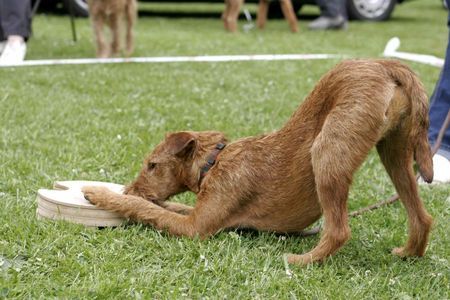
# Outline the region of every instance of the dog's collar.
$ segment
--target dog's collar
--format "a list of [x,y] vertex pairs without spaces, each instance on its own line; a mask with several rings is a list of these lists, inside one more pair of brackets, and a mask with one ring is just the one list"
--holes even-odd
[[221,151],[225,148],[226,144],[222,143],[218,143],[217,145],[216,143],[215,149],[208,155],[206,164],[200,169],[200,181],[205,177],[207,172],[213,167],[217,159],[217,157]]

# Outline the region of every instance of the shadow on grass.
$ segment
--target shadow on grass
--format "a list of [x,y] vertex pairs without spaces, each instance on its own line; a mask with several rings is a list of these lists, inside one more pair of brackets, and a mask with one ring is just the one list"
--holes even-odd
[[385,22],[394,23],[406,23],[404,24],[413,23],[417,23],[422,22],[428,20],[425,18],[415,17],[399,16],[396,16],[392,17],[388,20]]
[[[173,19],[182,18],[212,19],[220,19],[222,12],[220,11],[191,11],[153,10],[146,9],[144,10],[139,10],[138,15],[139,18],[146,17],[154,17],[175,18]],[[53,10],[43,9],[39,9],[38,12],[40,14],[45,14],[57,16],[69,16],[65,10],[61,8],[51,9]],[[315,14],[301,14],[297,14],[299,19],[308,20],[313,20],[319,16]],[[270,19],[283,19],[282,15],[278,16],[274,16],[268,18]],[[246,19],[244,13],[239,14],[239,19],[244,20]],[[256,13],[251,13],[252,18],[256,20]],[[77,17],[82,19],[84,17]]]
[[[306,229],[302,232],[292,233],[280,233],[265,231],[260,231],[255,229],[249,228],[239,228],[237,229],[233,228],[225,229],[219,232],[229,233],[233,232],[243,237],[248,238],[256,238],[269,235],[277,238],[281,237],[292,238],[306,238],[314,236],[318,236],[319,232],[314,226],[310,229]],[[123,229],[138,229],[139,231],[150,230],[156,230],[152,226],[143,224],[137,222],[129,221],[119,227]],[[166,232],[162,230],[161,234],[168,238],[174,237]],[[114,229],[110,227],[98,227],[99,230]]]

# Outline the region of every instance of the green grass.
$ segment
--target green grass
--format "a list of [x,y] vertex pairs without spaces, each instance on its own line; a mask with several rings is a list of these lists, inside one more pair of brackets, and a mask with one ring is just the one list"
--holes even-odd
[[[129,225],[114,229],[97,230],[62,222],[42,222],[35,219],[37,189],[51,186],[53,181],[76,179],[128,182],[136,175],[143,157],[168,131],[214,129],[224,131],[231,139],[275,130],[280,128],[321,76],[339,61],[321,61],[149,64],[67,66],[0,69],[0,298],[138,298],[215,298],[338,299],[351,298],[412,299],[449,299],[450,255],[449,222],[450,204],[449,187],[421,187],[421,196],[435,221],[428,251],[424,258],[402,260],[390,254],[390,249],[403,243],[407,235],[405,211],[399,203],[350,220],[353,237],[340,252],[322,265],[317,264],[304,268],[292,267],[293,278],[286,276],[282,256],[286,252],[304,253],[317,243],[318,238],[281,237],[266,233],[257,234],[224,232],[205,241],[176,238],[139,225]],[[290,34],[284,20],[270,21],[265,32],[254,31],[232,35],[222,31],[220,19],[191,19],[141,18],[136,29],[136,56],[289,53],[339,53],[354,57],[379,57],[389,37],[400,36],[402,43],[401,50],[443,56],[447,39],[446,14],[438,1],[412,1],[397,7],[391,21],[382,23],[351,22],[348,32],[309,32],[305,29],[307,21],[300,21],[301,34]],[[34,20],[34,37],[29,44],[29,59],[92,57],[94,51],[88,20],[76,20],[80,38],[77,44],[71,43],[68,17],[39,15]],[[373,151],[356,175],[349,202],[350,209],[356,209],[391,195],[393,188],[376,155]],[[408,63],[420,75],[430,95],[439,74],[438,68]],[[193,203],[194,196],[187,194],[177,197],[179,201]]]

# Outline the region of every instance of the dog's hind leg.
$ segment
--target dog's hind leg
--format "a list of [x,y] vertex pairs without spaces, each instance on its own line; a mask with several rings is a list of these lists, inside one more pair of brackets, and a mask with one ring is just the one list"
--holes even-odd
[[243,0],[227,0],[229,7],[228,15],[226,16],[226,20],[225,20],[228,27],[227,29],[231,32],[236,32],[238,29],[238,19],[241,7],[243,3]]
[[229,25],[229,16],[231,8],[230,0],[225,0],[225,8],[223,13],[222,14],[221,19],[223,20],[224,28],[224,29],[228,31],[230,30]]
[[121,14],[115,13],[109,16],[109,24],[111,29],[112,39],[111,46],[112,52],[112,56],[118,56],[120,52],[121,48],[120,37],[120,15]]
[[258,5],[257,20],[256,22],[259,29],[264,29],[267,21],[268,12],[269,4],[268,0],[260,0]]
[[384,115],[383,107],[367,107],[363,104],[353,103],[347,103],[333,109],[327,117],[320,132],[313,143],[311,150],[312,163],[317,192],[324,218],[324,228],[318,245],[308,253],[301,255],[288,255],[288,262],[303,265],[316,261],[320,261],[336,252],[350,237],[350,228],[348,223],[347,204],[348,193],[353,174],[362,163],[371,149],[376,143],[381,135]]
[[401,248],[397,248],[393,249],[393,253],[401,257],[408,256],[423,256],[427,247],[428,237],[432,224],[432,219],[425,209],[423,204],[419,197],[417,184],[413,170],[413,146],[401,129],[393,132],[377,145],[377,149],[381,159],[394,185],[407,212],[409,227],[409,237],[405,246]]
[[99,58],[104,58],[108,57],[109,53],[109,48],[104,35],[104,27],[105,19],[104,15],[100,14],[96,14],[98,15],[93,15],[93,21],[92,19],[94,33],[95,35],[96,47],[97,45],[96,53],[96,57]]
[[296,12],[294,10],[291,0],[281,0],[280,3],[283,15],[288,22],[290,28],[292,32],[298,32],[298,21],[296,16]]
[[126,56],[131,56],[134,50],[134,44],[133,27],[136,21],[137,15],[137,5],[135,0],[129,0],[127,4],[126,10],[126,14],[125,14],[127,22],[126,37]]

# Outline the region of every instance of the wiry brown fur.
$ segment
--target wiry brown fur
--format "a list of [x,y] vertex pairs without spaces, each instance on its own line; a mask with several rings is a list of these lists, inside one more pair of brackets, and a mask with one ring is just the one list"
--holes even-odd
[[[407,211],[409,223],[409,238],[405,246],[392,251],[399,256],[424,256],[432,220],[419,198],[413,171],[414,156],[424,180],[431,182],[433,175],[431,154],[426,135],[428,125],[427,98],[418,77],[406,66],[394,60],[350,60],[341,63],[322,77],[318,84],[282,129],[271,134],[245,138],[229,143],[219,155],[216,163],[201,182],[200,169],[217,143],[227,141],[221,132],[180,132],[167,135],[164,141],[158,145],[145,161],[143,169],[135,181],[126,188],[126,195],[119,195],[102,188],[89,187],[84,189],[85,196],[96,205],[177,235],[207,237],[225,228],[244,227],[277,232],[298,232],[314,222],[323,214],[325,223],[320,241],[312,251],[302,255],[288,255],[288,262],[302,264],[321,260],[337,251],[350,237],[347,213],[347,198],[353,175],[372,147],[376,146],[382,161],[394,184]],[[192,191],[198,195],[195,207],[164,201],[171,196],[184,191]]]
[[[130,56],[134,49],[133,27],[136,21],[137,13],[137,4],[136,0],[88,0],[89,11],[96,42],[96,56],[99,58],[105,58],[111,56],[116,56],[120,54],[121,48],[120,36],[121,34],[121,24],[125,18],[126,22],[126,34],[125,38],[126,42],[125,55]],[[111,45],[109,45],[105,36],[104,27],[105,23],[111,30]]]

